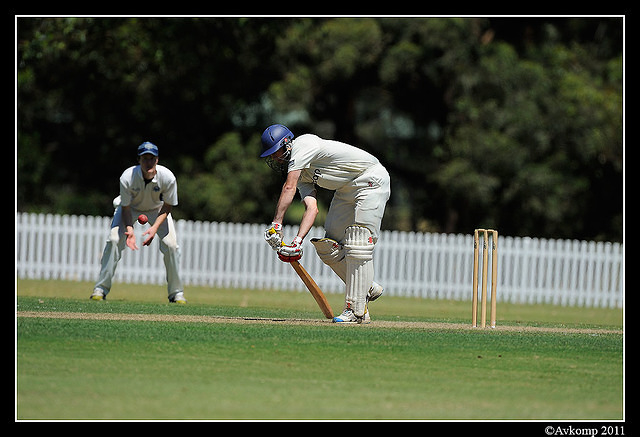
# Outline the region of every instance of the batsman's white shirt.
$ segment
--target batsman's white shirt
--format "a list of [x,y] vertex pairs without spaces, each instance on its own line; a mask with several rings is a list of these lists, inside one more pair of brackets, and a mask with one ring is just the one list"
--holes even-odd
[[298,186],[303,198],[305,189],[313,188],[313,184],[329,190],[338,190],[352,181],[366,170],[379,163],[377,158],[365,151],[345,143],[332,140],[326,140],[312,134],[305,134],[293,140],[288,171],[303,169]]
[[312,134],[305,134],[293,139],[288,171],[302,170],[297,186],[302,199],[315,193],[315,185],[335,192],[325,223],[325,229],[328,237],[341,242],[347,227],[355,223],[367,226],[377,240],[384,210],[390,195],[390,182],[388,173],[376,157],[361,149],[342,142],[324,139]]
[[157,173],[150,182],[146,183],[143,177],[140,165],[130,167],[123,172],[120,178],[120,190],[121,206],[130,206],[137,211],[147,211],[159,209],[164,202],[175,207],[178,203],[176,176],[167,168],[158,164],[156,167]]

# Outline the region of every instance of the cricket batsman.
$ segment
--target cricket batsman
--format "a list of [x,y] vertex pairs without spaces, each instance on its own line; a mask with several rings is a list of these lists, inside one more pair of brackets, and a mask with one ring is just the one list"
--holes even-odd
[[[295,138],[293,133],[284,125],[276,124],[267,128],[262,135],[263,157],[272,169],[286,173],[286,180],[281,191],[272,223],[265,231],[264,238],[283,261],[298,259],[302,256],[302,242],[312,227],[318,212],[316,196],[318,187],[335,191],[325,222],[325,237],[310,239],[318,255],[346,284],[344,311],[339,316],[332,318],[335,323],[370,323],[368,302],[377,299],[383,292],[383,287],[374,281],[373,251],[380,233],[380,228],[386,204],[390,196],[390,175],[376,157],[354,146],[337,141],[324,139],[312,134],[305,134]],[[282,224],[286,212],[298,190],[305,208],[296,238],[289,244],[283,244]]]
[[151,225],[143,234],[143,246],[149,246],[156,235],[160,237],[159,250],[163,253],[168,287],[168,302],[186,304],[179,272],[179,247],[171,214],[172,208],[178,204],[176,176],[167,168],[158,164],[158,146],[149,142],[144,142],[137,148],[139,165],[130,167],[123,172],[120,178],[120,195],[114,199],[115,212],[111,224],[110,234],[103,251],[99,276],[90,299],[95,300],[104,300],[111,289],[113,276],[126,244],[131,250],[138,250],[133,226],[134,216],[137,220],[142,213]]

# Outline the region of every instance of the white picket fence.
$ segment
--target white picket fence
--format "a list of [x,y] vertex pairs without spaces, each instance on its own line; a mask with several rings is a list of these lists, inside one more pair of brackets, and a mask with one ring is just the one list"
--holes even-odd
[[[567,306],[622,308],[624,300],[624,245],[619,243],[560,240],[500,236],[498,248],[498,302],[545,303]],[[279,261],[262,237],[265,225],[221,223],[178,220],[176,226],[181,252],[181,275],[185,285],[235,288],[296,290],[303,291],[304,286],[291,267]],[[384,285],[386,295],[459,300],[472,300],[473,235],[463,235],[383,231],[375,249],[376,281]],[[93,281],[97,278],[102,251],[109,231],[111,217],[101,217],[16,213],[16,269],[18,278],[87,281]],[[116,272],[115,282],[165,284],[165,270],[156,240],[148,247],[142,247],[136,252],[126,250]],[[305,241],[302,263],[326,293],[344,293],[344,284],[316,255],[312,245]],[[307,239],[323,236],[323,228],[313,228]],[[294,237],[295,227],[284,227],[285,235]],[[139,243],[144,228],[136,223]]]

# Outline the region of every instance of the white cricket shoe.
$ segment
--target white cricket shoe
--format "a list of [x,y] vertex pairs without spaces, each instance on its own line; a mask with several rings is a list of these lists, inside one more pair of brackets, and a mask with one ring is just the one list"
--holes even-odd
[[375,282],[373,282],[371,287],[368,292],[367,297],[367,301],[369,302],[374,301],[380,297],[383,293],[384,289],[381,285]]
[[182,291],[171,294],[169,297],[169,302],[172,303],[184,304],[188,303]]
[[96,287],[93,291],[89,298],[92,300],[99,301],[104,300],[107,298],[106,297],[103,290],[100,288]]
[[367,308],[365,309],[365,313],[363,317],[357,317],[354,313],[350,308],[345,308],[340,315],[333,318],[333,323],[358,324],[367,324],[371,322],[370,316]]

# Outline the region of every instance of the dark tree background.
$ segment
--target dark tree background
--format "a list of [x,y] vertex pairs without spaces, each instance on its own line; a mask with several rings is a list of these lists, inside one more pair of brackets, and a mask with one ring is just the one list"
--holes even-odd
[[[17,18],[17,210],[65,214],[110,215],[121,172],[136,161],[136,146],[147,139],[160,146],[160,161],[178,176],[180,204],[174,216],[196,220],[269,223],[282,180],[259,159],[261,131],[269,124],[285,123],[297,134],[309,132],[351,143],[377,155],[392,174],[392,194],[382,228],[387,229],[470,233],[475,227],[496,227],[502,234],[622,241],[623,183],[623,19],[619,18],[193,18]],[[331,193],[323,193],[320,199],[325,210]],[[299,208],[288,217],[295,223]]]

